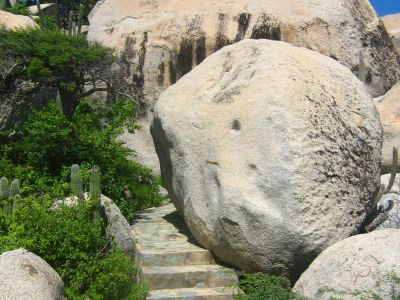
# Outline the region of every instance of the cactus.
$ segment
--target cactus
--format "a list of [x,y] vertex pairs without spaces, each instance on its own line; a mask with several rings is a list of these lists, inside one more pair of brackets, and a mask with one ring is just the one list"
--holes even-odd
[[2,177],[0,180],[0,199],[8,199],[10,193],[10,189],[8,179],[6,177]]
[[360,49],[359,56],[359,61],[358,72],[358,76],[360,80],[361,81],[365,84],[367,80],[367,68],[364,61],[364,56],[362,51]]
[[83,187],[81,173],[79,165],[75,164],[71,166],[71,182],[73,193],[79,199],[84,199]]
[[62,103],[61,98],[59,94],[59,93],[58,91],[57,96],[55,99],[55,104],[57,111],[58,111],[62,114],[64,114],[63,111]]
[[0,10],[6,10],[7,6],[6,4],[6,0],[0,0]]
[[72,36],[73,22],[73,11],[71,10],[70,12],[69,10],[68,26],[68,36]]
[[84,11],[84,7],[83,3],[81,3],[79,8],[78,25],[78,34],[81,34],[82,24]]
[[101,191],[100,180],[100,171],[98,170],[99,169],[95,167],[89,171],[90,191],[90,199],[93,200],[97,201],[100,206]]
[[77,26],[75,22],[73,22],[72,25],[72,35],[75,36],[77,35]]
[[20,181],[18,179],[14,179],[11,183],[10,188],[10,196],[15,197],[13,196],[19,195],[20,191]]
[[36,4],[37,6],[38,12],[41,22],[46,29],[47,29],[47,25],[44,17],[43,12],[41,8],[41,5],[40,0],[36,0]]

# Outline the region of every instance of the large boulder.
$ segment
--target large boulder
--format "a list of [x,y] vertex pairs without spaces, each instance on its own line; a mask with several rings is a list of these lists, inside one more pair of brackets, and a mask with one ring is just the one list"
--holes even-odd
[[318,53],[281,42],[262,40],[246,40],[224,48],[212,55],[162,94],[156,106],[152,132],[163,176],[167,184],[169,195],[197,240],[222,260],[248,271],[263,271],[284,274],[296,279],[318,253],[328,246],[357,232],[366,215],[365,211],[379,183],[382,134],[378,113],[366,88],[348,69],[334,60]]
[[[382,23],[367,0],[225,0],[215,1],[193,0],[146,1],[142,0],[101,0],[90,14],[90,26],[88,36],[89,41],[98,41],[107,46],[115,48],[125,66],[125,70],[129,93],[134,93],[138,101],[143,101],[146,113],[142,123],[150,123],[152,119],[152,111],[159,94],[201,62],[208,56],[224,46],[248,38],[260,39],[264,38],[285,41],[295,45],[314,50],[337,60],[358,74],[361,50],[367,68],[366,79],[370,92],[375,96],[382,95],[400,79],[400,59]],[[154,157],[154,146],[141,143],[132,147],[137,153],[140,160],[146,163],[149,157]],[[146,140],[150,139],[149,126],[144,126],[138,131]],[[158,169],[157,162],[151,161],[146,166],[151,167],[157,173]],[[128,141],[136,138],[127,135],[123,137]]]
[[382,20],[396,47],[399,53],[400,53],[400,13],[396,14],[389,15],[382,17]]
[[49,299],[47,300],[63,299],[63,283],[60,277],[56,271],[50,267],[50,265],[38,256],[24,249],[20,249],[12,251],[6,252],[0,255],[0,299],[19,300],[28,300]]
[[0,11],[0,25],[2,25],[9,29],[21,28],[34,27],[38,27],[38,26],[33,19],[27,16],[20,15],[16,15],[5,11]]
[[[380,119],[383,127],[384,137],[382,152],[382,174],[390,173],[392,169],[393,159],[393,147],[400,149],[400,82],[384,95],[384,96],[378,100],[377,107],[380,115]],[[398,172],[400,172],[400,168],[399,166]]]
[[348,238],[333,245],[324,251],[314,260],[310,266],[301,276],[295,285],[293,290],[298,293],[310,299],[319,299],[323,300],[334,299],[348,300],[373,299],[391,300],[400,295],[400,229],[386,229],[366,234],[358,235]]

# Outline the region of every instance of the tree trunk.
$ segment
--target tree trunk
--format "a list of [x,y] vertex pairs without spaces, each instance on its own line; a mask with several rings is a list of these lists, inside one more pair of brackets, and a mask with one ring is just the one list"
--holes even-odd
[[71,120],[74,113],[77,107],[78,103],[78,98],[76,94],[76,93],[68,91],[62,88],[59,88],[59,93],[62,104],[63,112],[67,119]]

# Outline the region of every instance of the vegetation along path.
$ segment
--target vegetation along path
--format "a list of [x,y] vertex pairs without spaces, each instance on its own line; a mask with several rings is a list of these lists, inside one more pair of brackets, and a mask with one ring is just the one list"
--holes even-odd
[[230,287],[239,283],[235,271],[217,264],[209,251],[198,246],[181,218],[172,204],[167,204],[160,207],[148,209],[141,213],[136,219],[132,228],[137,252],[136,263],[139,269],[139,277],[150,289],[149,299],[191,299],[233,299],[233,295],[238,293],[238,289]]

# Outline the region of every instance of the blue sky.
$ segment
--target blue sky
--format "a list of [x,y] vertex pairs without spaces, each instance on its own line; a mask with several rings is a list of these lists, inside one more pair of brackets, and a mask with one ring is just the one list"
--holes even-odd
[[371,4],[373,5],[379,16],[383,16],[389,14],[400,13],[400,0],[370,0]]

